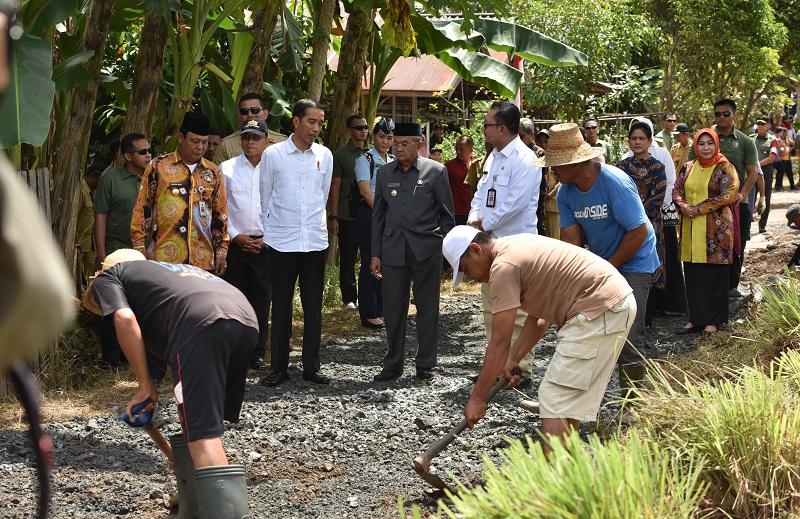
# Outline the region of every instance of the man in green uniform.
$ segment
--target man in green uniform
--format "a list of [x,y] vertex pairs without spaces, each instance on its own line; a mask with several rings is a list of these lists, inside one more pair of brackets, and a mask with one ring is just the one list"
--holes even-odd
[[328,203],[331,233],[339,235],[339,280],[342,303],[348,309],[356,309],[357,291],[354,268],[358,249],[355,215],[350,215],[349,205],[349,196],[355,177],[355,167],[356,159],[367,151],[366,142],[370,127],[362,114],[355,114],[347,117],[346,124],[349,141],[333,153],[333,176]]
[[613,164],[614,160],[610,144],[603,140],[599,139],[599,125],[597,121],[591,118],[584,123],[584,129],[586,133],[586,141],[590,146],[603,148],[604,152],[603,155],[606,163]]
[[[241,140],[239,128],[251,117],[257,117],[267,121],[269,116],[269,112],[266,107],[264,96],[258,93],[252,92],[241,96],[238,105],[238,125],[236,131],[222,139],[216,151],[213,162],[218,165],[227,160],[237,157],[242,154]],[[275,143],[284,141],[288,138],[284,135],[270,130],[268,132],[268,146]]]
[[669,112],[665,114],[662,123],[662,130],[653,136],[654,139],[658,145],[667,149],[670,150],[674,143],[672,133],[675,129],[677,122],[677,114]]
[[764,119],[758,119],[756,122],[756,133],[753,137],[757,148],[759,162],[764,176],[765,206],[761,214],[758,225],[759,233],[764,233],[770,210],[772,188],[773,184],[774,164],[778,152],[777,147],[777,139],[768,132],[768,122]]

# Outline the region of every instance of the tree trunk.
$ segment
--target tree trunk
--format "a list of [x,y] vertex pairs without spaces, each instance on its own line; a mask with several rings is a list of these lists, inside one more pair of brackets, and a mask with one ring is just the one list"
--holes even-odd
[[360,99],[368,46],[372,33],[374,14],[357,8],[348,18],[346,30],[342,42],[336,78],[336,86],[330,111],[328,115],[329,124],[326,145],[331,149],[336,149],[346,142],[347,136],[345,125],[346,118],[356,111]]
[[94,0],[91,5],[83,38],[83,50],[94,50],[95,54],[86,64],[88,71],[93,79],[73,92],[63,139],[55,156],[52,173],[54,181],[54,189],[52,197],[52,212],[54,219],[54,232],[59,241],[68,264],[72,265],[75,246],[76,223],[81,179],[86,160],[90,129],[98,90],[100,69],[113,9],[113,0]]
[[141,133],[151,137],[153,118],[163,70],[165,52],[169,26],[164,18],[155,12],[148,12],[145,17],[142,32],[142,39],[140,49],[135,62],[133,83],[128,111],[122,135],[134,132]]
[[253,30],[254,41],[249,56],[247,66],[244,72],[238,93],[237,98],[246,93],[254,92],[263,93],[264,70],[265,64],[270,55],[272,37],[280,10],[283,6],[283,2],[273,1],[268,1],[265,8],[260,10],[255,14]]
[[313,48],[311,62],[311,69],[308,87],[308,94],[309,98],[315,101],[319,101],[322,94],[323,81],[327,67],[327,55],[330,44],[330,37],[331,27],[335,11],[338,6],[338,0],[322,0],[312,38],[313,44]]

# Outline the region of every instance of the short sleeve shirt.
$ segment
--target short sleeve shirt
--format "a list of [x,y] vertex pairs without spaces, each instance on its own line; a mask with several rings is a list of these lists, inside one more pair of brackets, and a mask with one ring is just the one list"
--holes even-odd
[[118,264],[100,274],[92,284],[93,294],[105,317],[121,309],[128,308],[132,310],[141,329],[147,350],[162,360],[167,360],[172,353],[190,345],[193,338],[204,328],[221,319],[231,319],[258,330],[258,326],[253,309],[240,291],[220,278],[199,268],[190,265],[165,263],[152,261],[132,261]]
[[[366,181],[370,181],[370,189],[373,194],[375,191],[377,169],[387,163],[380,155],[376,148],[372,147],[368,152],[371,156],[373,161],[373,166],[371,167],[368,158],[363,154],[357,158],[355,166],[355,178],[356,182]],[[394,160],[393,155],[387,155],[388,161]]]
[[109,254],[120,248],[132,248],[132,243],[130,230],[131,224],[131,218],[136,202],[141,180],[139,176],[131,172],[126,168],[112,168],[103,173],[96,194],[93,208],[94,212],[107,215],[105,246],[105,252]]
[[645,224],[647,228],[647,236],[643,244],[633,257],[619,267],[619,271],[635,273],[653,273],[660,264],[656,250],[656,237],[652,226],[645,212],[635,184],[629,176],[617,168],[607,164],[601,164],[599,173],[593,186],[586,192],[580,191],[575,184],[562,184],[557,195],[560,215],[560,227],[565,228],[575,225],[580,225],[589,244],[590,250],[607,261],[618,249],[626,233]]
[[[773,151],[777,156],[776,143],[776,139],[769,135],[761,136],[757,135],[753,137],[757,149],[759,162],[769,157]],[[773,164],[762,165],[761,168],[764,173],[768,173],[772,172],[774,168]]]
[[493,313],[521,307],[528,314],[560,326],[577,314],[583,314],[589,319],[595,319],[633,291],[622,276],[608,261],[600,260],[588,250],[557,240],[532,234],[520,234],[495,240],[493,248],[489,282]]
[[456,158],[444,163],[447,169],[450,188],[452,194],[455,214],[458,215],[468,215],[470,211],[471,194],[469,185],[465,183],[468,171],[468,165],[462,161]]
[[333,178],[341,178],[341,186],[339,194],[338,219],[350,219],[354,218],[349,214],[349,196],[351,185],[355,180],[355,165],[357,158],[366,151],[354,145],[349,141],[333,153]]

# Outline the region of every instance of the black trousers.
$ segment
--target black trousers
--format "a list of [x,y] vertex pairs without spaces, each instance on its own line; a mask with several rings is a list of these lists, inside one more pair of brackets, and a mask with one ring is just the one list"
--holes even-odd
[[358,281],[358,303],[360,318],[363,320],[383,317],[382,281],[373,277],[370,271],[371,251],[372,208],[363,203],[359,208],[357,223],[358,247],[360,251],[361,259]]
[[790,189],[794,189],[794,181],[792,169],[792,164],[791,160],[786,161],[782,160],[776,163],[775,168],[776,175],[775,184],[775,188],[779,190],[783,189],[783,180],[785,174],[788,177]]
[[686,311],[685,283],[680,258],[680,246],[677,236],[676,226],[666,224],[663,228],[665,251],[665,261],[666,285],[664,289],[652,289],[648,301],[648,323],[652,320],[651,310],[655,312],[667,312],[682,313]]
[[470,215],[455,215],[455,221],[456,225],[465,225],[467,224],[468,216]]
[[124,356],[117,340],[113,318],[110,316],[101,318],[100,328],[101,356],[101,360],[112,364],[116,364],[123,360]]
[[413,293],[417,310],[416,321],[418,348],[416,356],[416,368],[421,369],[431,369],[436,365],[438,345],[439,321],[439,306],[442,263],[442,253],[436,254],[422,261],[416,260],[410,249],[406,246],[406,264],[402,266],[394,266],[382,265],[382,278],[383,299],[386,304],[385,311],[385,320],[388,343],[388,349],[383,364],[384,369],[398,372],[403,370],[405,355],[406,326],[409,304],[410,289],[413,282]]
[[268,321],[271,296],[270,252],[264,248],[258,255],[245,252],[237,245],[231,241],[227,258],[227,269],[224,277],[226,281],[241,291],[253,308],[256,315],[259,327],[258,342],[252,352],[253,357],[265,357],[269,326]]
[[770,211],[771,200],[771,196],[773,188],[773,168],[768,166],[763,168],[765,188],[765,208],[760,217],[758,227],[761,232],[765,229]]
[[356,220],[347,220],[341,219],[339,222],[339,283],[342,301],[345,304],[357,301],[357,291],[355,273],[355,265],[358,249],[358,241]]
[[695,326],[703,327],[709,325],[720,326],[728,321],[729,301],[725,282],[729,275],[728,271],[730,266],[726,264],[721,265],[713,264],[684,262],[684,269],[686,281],[686,288],[690,322]]
[[734,251],[734,255],[733,262],[730,267],[729,274],[729,288],[732,289],[738,287],[741,278],[741,274],[744,260],[744,255],[746,243],[750,238],[750,229],[752,221],[752,216],[750,212],[748,204],[739,203],[739,221],[740,243],[740,249]]
[[320,367],[319,353],[321,334],[321,314],[323,294],[326,250],[306,252],[281,252],[271,249],[272,307],[271,367],[274,372],[288,370],[293,309],[293,300],[296,283],[299,280],[304,325],[302,359],[304,372],[311,373],[319,371]]

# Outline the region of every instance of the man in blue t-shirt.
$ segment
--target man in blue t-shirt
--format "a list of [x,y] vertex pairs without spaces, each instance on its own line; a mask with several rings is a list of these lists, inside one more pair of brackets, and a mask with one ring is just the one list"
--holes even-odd
[[580,246],[585,239],[591,251],[609,262],[621,272],[633,290],[637,305],[636,319],[618,361],[621,388],[629,389],[641,381],[644,375],[643,357],[634,348],[644,348],[645,315],[652,274],[659,266],[654,231],[646,215],[635,185],[628,175],[615,167],[592,160],[602,154],[603,148],[593,148],[584,141],[577,126],[572,123],[554,125],[550,130],[550,145],[542,164],[547,167],[552,167],[561,184],[557,197],[560,215],[561,240]]

